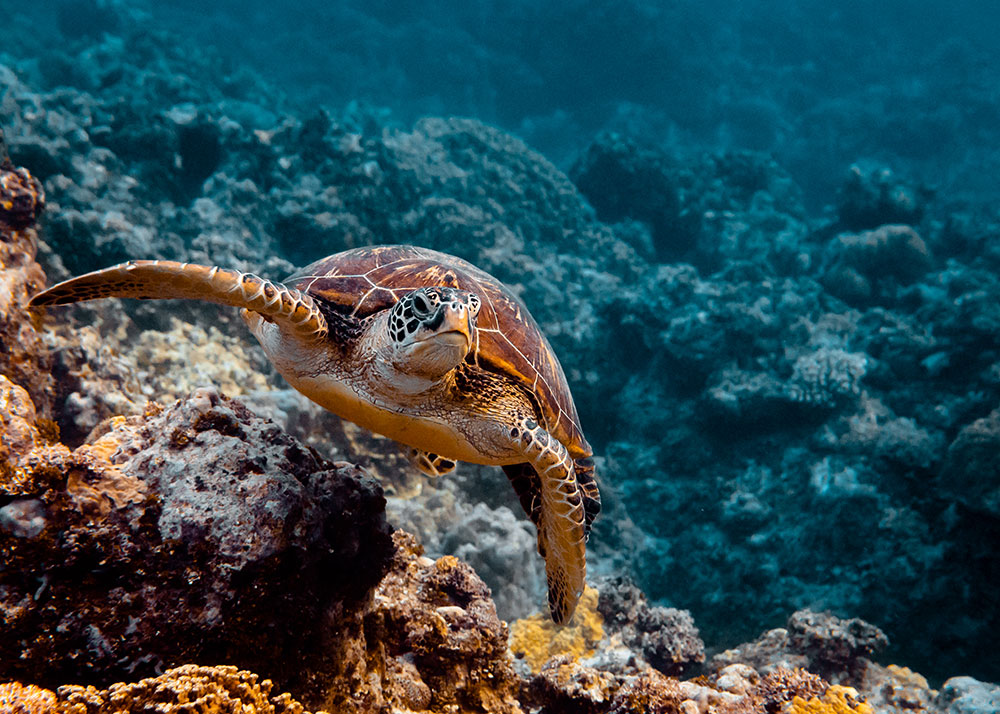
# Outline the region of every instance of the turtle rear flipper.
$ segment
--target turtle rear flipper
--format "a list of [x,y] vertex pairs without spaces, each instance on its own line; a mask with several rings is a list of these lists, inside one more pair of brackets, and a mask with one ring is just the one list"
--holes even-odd
[[[524,511],[535,525],[539,526],[541,518],[540,483],[538,475],[532,465],[527,463],[502,466],[514,490]],[[585,515],[585,535],[588,539],[593,522],[601,511],[601,499],[594,473],[595,469],[592,459],[582,458],[574,461],[576,480],[582,496]]]
[[263,279],[255,275],[232,270],[193,264],[154,260],[150,261],[132,261],[77,277],[55,285],[33,297],[28,307],[59,305],[110,297],[146,299],[165,299],[176,298],[202,300],[246,309],[256,313],[305,339],[318,340],[326,336],[328,329],[326,319],[317,304],[309,295]]
[[455,461],[439,455],[414,448],[408,447],[404,447],[408,459],[416,468],[426,475],[435,478],[453,471],[457,465]]

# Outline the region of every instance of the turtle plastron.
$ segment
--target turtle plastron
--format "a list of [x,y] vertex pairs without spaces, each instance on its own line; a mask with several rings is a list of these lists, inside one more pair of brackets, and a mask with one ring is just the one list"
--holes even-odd
[[586,573],[585,546],[585,515],[582,496],[576,481],[574,463],[565,446],[531,419],[523,419],[519,435],[514,436],[528,463],[532,465],[539,477],[539,497],[542,502],[542,509],[531,508],[530,515],[538,514],[538,551],[545,558],[550,612],[554,621],[563,625],[572,614],[583,591]]

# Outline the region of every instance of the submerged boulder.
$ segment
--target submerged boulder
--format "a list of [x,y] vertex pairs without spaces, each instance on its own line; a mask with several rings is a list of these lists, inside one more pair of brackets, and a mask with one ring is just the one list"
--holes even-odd
[[304,687],[309,660],[333,631],[329,611],[357,612],[386,569],[393,550],[380,486],[356,466],[329,463],[238,403],[209,390],[199,390],[165,409],[151,403],[143,416],[111,418],[74,452],[39,435],[26,393],[5,379],[3,404],[22,404],[24,408],[5,414],[3,442],[20,444],[6,455],[0,481],[5,504],[0,515],[0,649],[13,655],[0,660],[0,677],[19,677],[50,686],[74,679],[106,683],[190,661],[216,661],[254,667],[298,690]]

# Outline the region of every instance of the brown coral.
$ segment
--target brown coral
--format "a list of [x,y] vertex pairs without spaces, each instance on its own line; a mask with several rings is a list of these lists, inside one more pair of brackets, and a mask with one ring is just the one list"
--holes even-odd
[[[42,414],[49,416],[55,381],[50,374],[51,360],[42,339],[35,329],[32,318],[25,308],[28,298],[45,284],[45,275],[35,260],[37,237],[33,229],[13,230],[0,219],[0,346],[0,374],[6,375],[14,382],[27,389]],[[0,188],[0,216],[3,216],[4,192]],[[5,170],[0,167],[0,179],[5,175]]]
[[609,634],[618,634],[626,646],[640,653],[654,667],[667,674],[676,676],[692,664],[704,662],[704,645],[689,611],[650,605],[644,593],[628,577],[620,576],[607,579],[600,584],[599,612],[605,617]]
[[31,226],[43,210],[45,202],[44,192],[41,183],[29,173],[27,169],[14,167],[8,160],[0,160],[0,228],[19,230]]
[[[615,695],[609,710],[612,714],[680,714],[692,708],[682,709],[683,704],[690,698],[676,679],[667,677],[655,670],[650,670],[634,678],[621,687]],[[694,711],[700,711],[696,706]]]

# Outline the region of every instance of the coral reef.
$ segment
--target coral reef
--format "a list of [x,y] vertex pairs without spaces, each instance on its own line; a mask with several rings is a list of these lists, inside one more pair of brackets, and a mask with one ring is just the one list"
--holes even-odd
[[979,681],[971,677],[954,677],[945,682],[935,703],[939,710],[945,714],[982,714],[986,712],[997,711],[1000,706],[1000,686]]
[[897,224],[918,225],[924,213],[928,192],[914,187],[901,180],[888,167],[871,165],[870,161],[850,166],[846,177],[837,194],[837,209],[839,225],[850,231],[874,229],[887,224]]
[[877,712],[884,712],[888,714],[902,714],[915,711],[934,711],[939,692],[931,688],[926,678],[908,668],[890,664],[885,667],[870,662],[857,686],[866,692],[869,702]]
[[979,419],[964,427],[949,446],[940,474],[941,488],[971,509],[982,512],[994,517],[1000,517],[1000,410],[995,410],[986,417]]
[[[394,537],[397,552],[389,571],[375,591],[373,607],[365,614],[363,634],[369,650],[367,667],[381,678],[380,690],[368,687],[368,698],[354,694],[351,702],[365,712],[379,693],[386,703],[404,709],[442,711],[520,712],[516,698],[518,681],[510,662],[507,647],[508,627],[498,619],[487,587],[466,564],[449,555],[433,561],[422,556],[422,549],[410,535],[398,531]],[[363,673],[345,665],[345,680],[361,680]]]
[[662,152],[637,147],[618,134],[602,134],[595,139],[570,170],[569,176],[595,209],[598,217],[606,223],[617,223],[629,218],[647,224],[651,234],[652,244],[644,257],[664,262],[681,257],[693,246],[697,233],[697,215],[692,222],[690,215],[682,216],[677,186],[672,178],[667,156]]
[[35,260],[38,239],[32,225],[43,205],[43,194],[39,183],[24,169],[15,169],[11,164],[0,164],[0,347],[0,373],[9,376],[28,390],[43,412],[51,417],[51,397],[54,387],[54,381],[50,374],[51,360],[24,307],[28,299],[44,284],[45,275]]
[[841,234],[832,243],[827,252],[827,265],[821,280],[830,293],[853,305],[880,303],[895,300],[900,288],[916,281],[930,269],[932,262],[925,242],[911,227],[903,225],[885,225],[860,234]]
[[[709,647],[732,647],[807,605],[875,622],[893,641],[892,657],[940,681],[957,673],[1000,679],[990,626],[999,614],[994,416],[1000,397],[1000,255],[994,178],[999,165],[994,17],[941,6],[897,20],[898,8],[790,7],[775,13],[748,6],[724,19],[688,0],[663,9],[632,1],[575,7],[510,4],[429,7],[419,18],[390,4],[351,2],[276,14],[258,0],[240,7],[83,1],[23,4],[0,24],[0,119],[13,160],[43,183],[46,207],[37,228],[25,227],[42,194],[20,169],[6,168],[0,299],[0,372],[28,392],[11,394],[4,428],[28,433],[2,445],[14,495],[2,499],[5,543],[45,540],[53,529],[46,481],[23,455],[59,452],[65,461],[106,418],[121,415],[144,419],[145,399],[173,400],[208,381],[245,400],[327,456],[365,462],[394,495],[392,517],[417,530],[434,556],[458,552],[481,570],[504,617],[520,617],[538,585],[529,525],[507,513],[496,471],[465,467],[443,486],[413,478],[393,445],[367,439],[285,392],[262,389],[254,354],[226,315],[192,307],[111,306],[53,318],[40,338],[22,304],[42,283],[34,251],[52,279],[131,257],[197,259],[279,277],[318,254],[376,241],[416,242],[457,252],[501,276],[530,304],[566,368],[588,437],[600,453],[612,518],[600,519],[589,544],[591,573],[629,571],[654,603],[689,610]],[[317,109],[363,96],[383,98],[392,111],[353,102],[339,109]],[[267,46],[246,28],[267,24]],[[808,661],[805,654],[786,651],[783,662]],[[241,38],[226,51],[212,37]]]
[[44,192],[40,181],[32,176],[27,169],[15,167],[0,155],[0,224],[4,229],[14,231],[31,227],[37,220],[45,205]]

